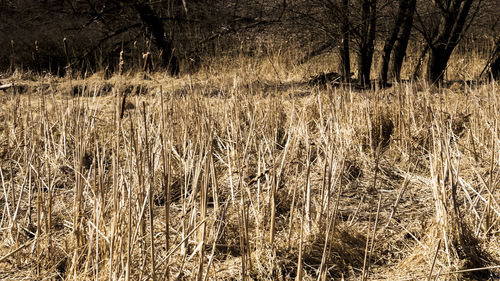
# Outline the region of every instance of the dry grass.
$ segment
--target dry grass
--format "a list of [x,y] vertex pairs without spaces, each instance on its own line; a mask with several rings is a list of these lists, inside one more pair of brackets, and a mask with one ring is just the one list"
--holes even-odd
[[[399,84],[384,90],[355,91],[348,88],[313,87],[305,83],[311,66],[294,66],[280,60],[279,54],[258,62],[247,58],[214,62],[198,74],[174,79],[157,74],[129,74],[105,80],[98,75],[82,80],[45,77],[30,80],[27,74],[16,74],[4,81],[15,81],[15,91],[1,93],[0,128],[0,279],[129,280],[291,280],[335,279],[358,280],[436,280],[492,280],[499,277],[500,160],[500,97],[496,83],[472,86],[464,83],[451,88],[432,88],[419,83]],[[497,267],[489,270],[465,271],[483,267]]]

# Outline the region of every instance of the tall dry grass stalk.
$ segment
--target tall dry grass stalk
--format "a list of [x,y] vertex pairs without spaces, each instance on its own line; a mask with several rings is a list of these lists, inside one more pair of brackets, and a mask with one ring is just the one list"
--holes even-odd
[[[0,97],[0,181],[0,278],[8,279],[123,280],[230,280],[319,280],[340,279],[353,280],[425,278],[467,278],[497,274],[498,246],[495,242],[499,229],[500,207],[498,203],[499,183],[499,97],[496,84],[459,84],[450,88],[434,88],[419,82],[395,84],[391,89],[356,90],[350,87],[310,86],[307,82],[311,70],[330,70],[332,61],[315,60],[303,66],[294,65],[295,52],[277,49],[259,60],[243,56],[238,59],[220,58],[197,74],[174,79],[155,73],[117,76],[105,81],[97,75],[86,79],[52,78],[49,82],[18,79],[15,84],[21,95],[9,90]],[[441,238],[443,247],[435,247]]]

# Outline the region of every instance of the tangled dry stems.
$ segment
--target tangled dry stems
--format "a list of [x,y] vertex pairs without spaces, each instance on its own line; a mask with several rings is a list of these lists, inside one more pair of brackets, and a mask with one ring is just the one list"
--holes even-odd
[[[363,273],[373,279],[424,279],[429,273],[438,240],[448,239],[437,252],[436,273],[446,280],[488,278],[499,274],[497,268],[476,273],[447,273],[459,270],[498,265],[499,174],[499,104],[498,85],[491,83],[446,92],[416,83],[396,85],[390,90],[353,91],[348,88],[320,88],[301,83],[286,87],[270,83],[255,83],[236,74],[231,77],[218,76],[204,81],[201,74],[194,83],[191,77],[174,81],[157,75],[153,80],[117,77],[104,81],[97,78],[71,81],[54,79],[47,83],[19,80],[16,93],[9,92],[1,96],[3,106],[0,114],[1,210],[0,279],[139,279],[168,277],[178,280],[199,278],[220,279],[290,280],[301,270],[304,280],[316,279],[320,273],[329,278],[359,279]],[[320,269],[326,252],[325,271]],[[440,204],[446,207],[447,213],[438,210]],[[377,213],[378,197],[382,205]]]

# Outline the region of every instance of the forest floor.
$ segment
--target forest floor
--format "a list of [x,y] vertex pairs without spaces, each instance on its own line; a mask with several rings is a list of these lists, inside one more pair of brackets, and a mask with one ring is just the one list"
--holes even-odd
[[129,74],[106,79],[98,74],[83,80],[16,73],[0,80],[2,84],[13,82],[15,86],[0,93],[0,280],[107,280],[111,279],[134,280],[194,280],[316,280],[320,278],[339,280],[499,280],[500,269],[500,96],[498,83],[451,83],[445,87],[430,86],[420,82],[394,84],[388,88],[356,89],[350,85],[310,84],[308,71],[291,75],[269,63],[266,68],[242,62],[237,71],[204,72],[172,79],[161,74]]

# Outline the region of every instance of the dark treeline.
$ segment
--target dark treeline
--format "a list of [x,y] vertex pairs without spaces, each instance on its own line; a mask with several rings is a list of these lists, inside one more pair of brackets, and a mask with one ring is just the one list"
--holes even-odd
[[[60,75],[84,75],[103,70],[112,73],[130,70],[165,71],[171,76],[194,71],[204,63],[204,58],[244,52],[249,55],[258,56],[259,51],[276,44],[303,49],[303,57],[294,63],[300,64],[327,51],[338,52],[340,64],[334,67],[348,81],[352,70],[361,84],[369,85],[374,77],[382,83],[400,79],[405,56],[409,51],[417,52],[421,62],[414,70],[414,77],[420,76],[433,83],[442,80],[450,57],[464,38],[489,41],[492,45],[487,54],[490,73],[498,78],[500,27],[497,0],[277,0],[273,1],[203,0],[37,0],[0,0],[0,71],[11,72],[17,69],[29,69],[39,73],[49,72]],[[377,73],[372,73],[374,63],[378,63]]]

